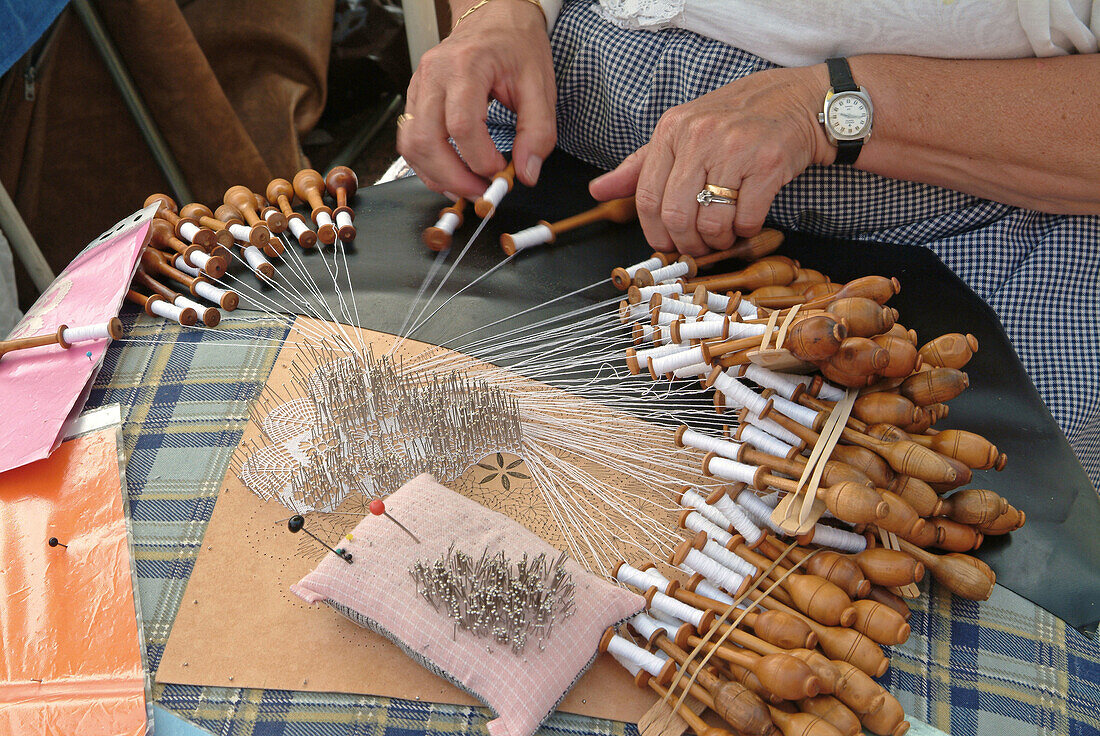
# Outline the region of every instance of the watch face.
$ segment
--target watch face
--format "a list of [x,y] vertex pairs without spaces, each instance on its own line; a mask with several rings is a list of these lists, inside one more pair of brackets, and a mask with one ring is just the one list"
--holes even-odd
[[861,96],[855,93],[841,93],[836,95],[830,100],[827,113],[827,123],[833,134],[839,140],[852,140],[864,137],[864,131],[869,127],[871,119],[871,110],[867,101]]

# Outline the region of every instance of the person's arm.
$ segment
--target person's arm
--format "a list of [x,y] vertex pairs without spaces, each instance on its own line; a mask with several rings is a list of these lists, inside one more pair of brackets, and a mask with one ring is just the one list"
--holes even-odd
[[[931,183],[1002,202],[1052,213],[1100,214],[1100,116],[1096,115],[1100,91],[1100,55],[1087,55],[1040,59],[992,60],[942,60],[874,54],[849,59],[856,82],[868,90],[875,108],[872,135],[857,160],[856,167],[893,178]],[[653,247],[693,253],[730,246],[734,236],[758,232],[777,191],[811,164],[831,164],[837,154],[817,120],[829,82],[824,63],[809,67],[771,70],[750,75],[665,113],[650,142],[613,171],[593,181],[590,188],[597,200],[637,193],[639,217]],[[737,206],[700,207],[693,198],[706,182],[740,190]]]
[[[546,23],[539,7],[527,0],[491,0],[467,15],[444,41],[423,55],[409,84],[404,121],[398,126],[397,149],[430,189],[458,196],[475,197],[483,193],[489,178],[505,166],[504,158],[494,147],[485,123],[488,99],[496,99],[519,116],[513,154],[518,179],[529,187],[536,182],[541,164],[556,142],[556,91]],[[457,22],[478,0],[451,0],[452,16]],[[447,139],[453,138],[461,157]]]

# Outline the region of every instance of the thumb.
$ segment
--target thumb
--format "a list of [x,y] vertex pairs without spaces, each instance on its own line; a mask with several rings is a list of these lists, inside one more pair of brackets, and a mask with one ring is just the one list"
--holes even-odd
[[640,173],[648,152],[648,144],[643,146],[630,155],[615,169],[592,180],[589,185],[590,194],[598,201],[603,201],[630,196],[635,193]]

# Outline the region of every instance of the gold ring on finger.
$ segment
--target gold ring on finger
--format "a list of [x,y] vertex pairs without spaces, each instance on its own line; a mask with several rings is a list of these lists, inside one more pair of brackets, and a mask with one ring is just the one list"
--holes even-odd
[[698,193],[696,198],[699,203],[704,206],[708,206],[713,203],[732,205],[736,202],[738,195],[738,190],[711,184],[706,184],[705,188]]
[[413,115],[408,113],[401,113],[398,117],[396,122],[398,130],[403,127],[403,125],[407,123],[413,119]]

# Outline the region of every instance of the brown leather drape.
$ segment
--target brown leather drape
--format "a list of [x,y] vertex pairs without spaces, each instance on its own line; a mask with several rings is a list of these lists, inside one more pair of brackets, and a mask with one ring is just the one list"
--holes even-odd
[[[289,176],[304,165],[298,138],[315,124],[323,109],[333,18],[333,0],[195,0],[180,7],[175,0],[98,0],[96,5],[139,91],[179,164],[197,200],[213,205],[230,185],[246,184],[260,191],[273,176]],[[26,99],[24,79],[28,58],[16,63],[0,87],[0,176],[54,270],[59,272],[85,243],[138,207],[149,193],[169,190],[86,31],[72,10],[63,12],[38,64],[34,100]],[[25,306],[30,296],[28,279],[17,271],[22,301]]]

